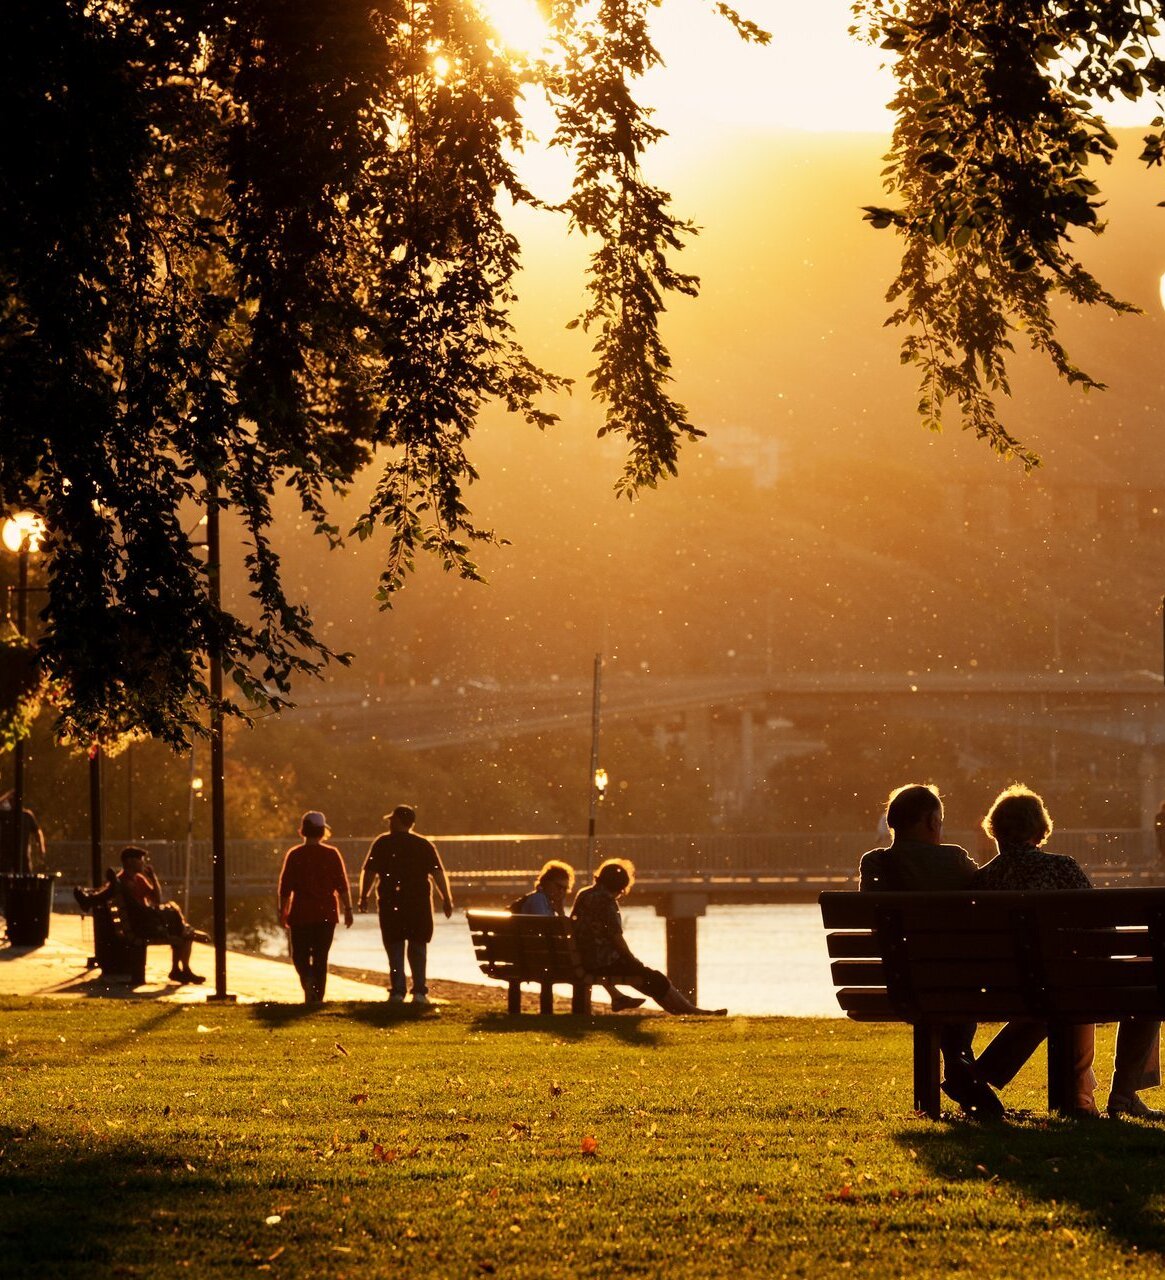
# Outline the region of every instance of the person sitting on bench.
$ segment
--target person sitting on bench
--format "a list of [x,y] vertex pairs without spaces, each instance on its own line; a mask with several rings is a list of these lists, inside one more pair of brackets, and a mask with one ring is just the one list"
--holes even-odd
[[[509,909],[512,913],[547,917],[552,916],[564,917],[566,897],[574,886],[574,871],[566,862],[551,860],[544,864],[536,881],[534,890],[511,904]],[[609,995],[611,1011],[617,1013],[641,1008],[646,998],[629,996],[618,990],[614,983],[603,981],[602,985]]]
[[[1048,852],[1044,846],[1054,827],[1041,796],[1019,783],[1000,792],[982,823],[983,830],[996,844],[998,854],[978,871],[971,883],[972,889],[1007,891],[1092,889],[1091,879],[1072,856]],[[1160,1021],[1149,1017],[1121,1018],[1116,1037],[1114,1070],[1106,1109],[1111,1119],[1126,1115],[1145,1120],[1165,1121],[1165,1111],[1149,1107],[1139,1096],[1139,1090],[1161,1085],[1159,1033]],[[1047,1033],[1043,1022],[1031,1021],[1026,1039],[1019,1031],[1009,1039],[1008,1030],[1021,1024],[1008,1024],[983,1051],[974,1066],[979,1077],[998,1089],[1010,1082]],[[1094,1050],[1094,1026],[1086,1024],[1074,1027],[1073,1046],[1076,1087],[1076,1116],[1093,1116],[1098,1113],[1093,1095],[1097,1080],[1092,1069]]]
[[[189,964],[193,942],[207,937],[189,926],[178,903],[165,900],[160,881],[145,849],[128,845],[120,853],[122,868],[116,879],[125,899],[129,928],[146,942],[169,942],[172,950],[172,966],[169,976],[171,981],[181,984],[202,984],[206,977],[194,973]],[[82,906],[97,902],[115,890],[111,881],[96,891],[75,890],[75,895]]]
[[666,1011],[673,1014],[726,1015],[727,1009],[707,1010],[694,1005],[673,985],[666,974],[648,967],[632,953],[624,937],[618,899],[627,893],[633,883],[634,866],[626,860],[608,859],[596,871],[593,885],[581,891],[575,899],[571,914],[574,925],[574,938],[584,965],[591,974],[634,988],[651,997]]

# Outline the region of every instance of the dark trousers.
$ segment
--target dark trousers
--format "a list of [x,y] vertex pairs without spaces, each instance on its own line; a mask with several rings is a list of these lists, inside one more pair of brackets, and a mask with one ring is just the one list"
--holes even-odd
[[304,991],[305,1002],[323,1001],[327,974],[328,957],[334,936],[335,923],[310,923],[290,926],[290,942],[292,959]]
[[612,983],[628,986],[650,997],[662,1006],[664,1000],[672,984],[665,974],[641,964],[633,964],[629,962],[601,975]]
[[944,1070],[944,1078],[948,1080],[969,1068],[974,1059],[973,1048],[973,1039],[978,1025],[974,1021],[943,1026],[940,1036],[940,1049],[942,1054]]

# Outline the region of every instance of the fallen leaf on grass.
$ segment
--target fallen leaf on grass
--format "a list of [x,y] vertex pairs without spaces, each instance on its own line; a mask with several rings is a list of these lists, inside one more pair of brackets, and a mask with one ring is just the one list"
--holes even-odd
[[282,1220],[282,1216],[279,1214],[270,1214],[265,1219],[265,1225],[270,1226],[279,1224]]
[[592,1136],[586,1136],[581,1139],[580,1146],[580,1153],[585,1156],[597,1156],[597,1140]]
[[336,1041],[335,1046],[336,1050],[342,1055],[346,1057],[350,1056],[348,1052],[341,1043],[337,1042]]
[[388,1163],[395,1161],[397,1157],[397,1151],[394,1149],[386,1149],[381,1143],[373,1143],[372,1148],[372,1160]]
[[357,1105],[362,1105],[368,1101],[368,1093],[364,1092],[351,1095],[350,1103]]
[[279,1258],[285,1251],[286,1246],[280,1246],[272,1253],[266,1259],[267,1262],[272,1262]]
[[210,1033],[222,1030],[221,1025],[209,1026],[199,1024],[196,1029],[196,1033]]

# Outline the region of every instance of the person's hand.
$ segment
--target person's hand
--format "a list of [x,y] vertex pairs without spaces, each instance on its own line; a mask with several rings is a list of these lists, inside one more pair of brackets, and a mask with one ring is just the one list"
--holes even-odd
[[444,914],[447,919],[452,917],[453,912],[453,905],[451,900],[445,900],[444,905]]
[[366,910],[366,903],[364,898],[360,898],[356,906],[356,911],[363,914]]
[[344,917],[345,927],[351,928],[353,923],[353,912],[350,906],[344,908]]

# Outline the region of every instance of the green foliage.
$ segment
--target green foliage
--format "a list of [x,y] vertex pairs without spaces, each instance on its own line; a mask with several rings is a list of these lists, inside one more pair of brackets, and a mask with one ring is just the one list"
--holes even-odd
[[[0,1001],[6,1031],[0,1070],[6,1105],[0,1128],[0,1228],[11,1273],[58,1280],[120,1274],[167,1278],[269,1269],[271,1275],[564,1277],[825,1277],[848,1271],[868,1277],[1055,1276],[1068,1280],[1159,1275],[1163,1248],[1160,1130],[1137,1122],[1072,1123],[1045,1117],[1037,1062],[1007,1089],[1008,1104],[1032,1110],[999,1127],[921,1120],[910,1113],[910,1029],[802,1019],[667,1020],[663,1015],[507,1020],[492,1007],[454,1006],[420,1021],[377,1005],[207,1007],[120,1000],[34,1002]],[[1102,1028],[1097,1063],[1111,1060],[1112,1030]]]
[[[906,240],[901,270],[888,295],[899,304],[888,322],[912,328],[902,345],[902,360],[922,370],[919,412],[928,426],[939,430],[945,403],[953,399],[964,424],[997,451],[1033,467],[1039,459],[999,421],[995,400],[1010,391],[1007,367],[1017,333],[1049,360],[1062,377],[1087,389],[1102,385],[1074,363],[1057,338],[1053,307],[1056,298],[1128,312],[1135,309],[1108,293],[1074,256],[1073,236],[1101,232],[1099,188],[1089,169],[1111,160],[1117,144],[1088,100],[1156,94],[1165,86],[1165,63],[1151,52],[1149,41],[1158,33],[1161,4],[1138,0],[1032,0],[1003,4],[990,0],[859,0],[853,5],[864,35],[891,54],[899,88],[892,104],[897,116],[885,187],[899,199],[894,207],[868,207],[866,216],[876,228],[894,227]],[[1147,136],[1143,160],[1157,164],[1163,151],[1160,132]]]
[[39,711],[46,683],[38,667],[35,648],[32,643],[12,630],[0,630],[0,751],[9,750],[28,735]]
[[[631,85],[657,58],[648,36],[649,4],[590,6],[563,0],[551,12],[551,56],[536,64],[509,54],[469,0],[370,6],[358,0],[215,0],[196,6],[140,0],[16,0],[5,7],[0,44],[0,103],[6,123],[0,200],[0,508],[31,505],[47,520],[48,598],[40,647],[44,671],[62,687],[61,732],[81,742],[138,728],[179,744],[211,701],[200,654],[216,653],[239,691],[224,709],[285,706],[293,681],[338,656],[314,633],[309,611],[286,596],[270,534],[272,493],[286,483],[321,536],[341,540],[327,504],[379,455],[380,480],[352,535],[388,537],[379,595],[386,604],[424,551],[467,579],[479,576],[469,548],[493,535],[473,523],[464,492],[476,476],[466,448],[482,405],[494,400],[538,428],[555,421],[538,398],[566,384],[527,359],[509,324],[520,248],[500,216],[501,200],[539,204],[517,179],[511,160],[524,141],[520,96],[544,87],[561,122],[554,142],[571,153],[579,177],[564,210],[572,226],[596,238],[585,321],[597,327],[594,392],[608,401],[607,428],[629,437],[628,492],[674,470],[678,439],[697,434],[664,390],[670,364],[656,325],[668,292],[694,293],[696,282],[668,265],[688,229],[639,171],[640,154],[658,136],[632,98]],[[233,515],[250,599],[236,610],[215,608],[205,592],[209,573],[185,532],[211,506]],[[719,4],[745,38],[764,39],[758,28]]]

